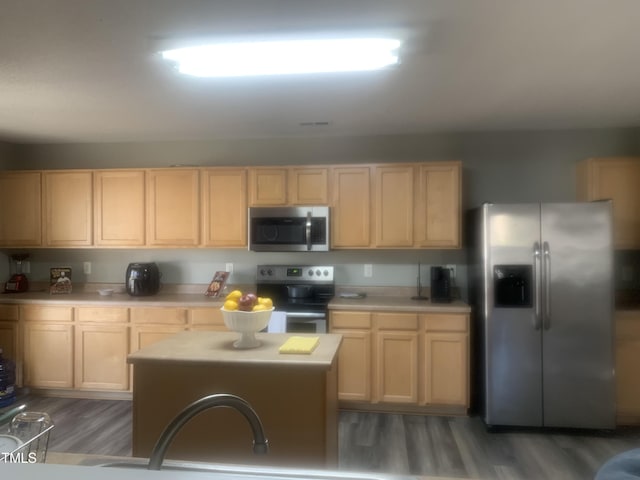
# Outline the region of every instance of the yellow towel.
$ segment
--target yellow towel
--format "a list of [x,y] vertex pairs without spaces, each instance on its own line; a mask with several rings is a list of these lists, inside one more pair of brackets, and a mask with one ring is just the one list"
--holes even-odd
[[319,337],[311,337],[291,336],[279,349],[279,353],[302,354],[308,354],[312,353],[319,343]]

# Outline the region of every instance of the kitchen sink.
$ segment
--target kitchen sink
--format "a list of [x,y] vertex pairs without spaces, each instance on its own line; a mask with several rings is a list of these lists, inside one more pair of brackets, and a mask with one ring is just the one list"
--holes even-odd
[[[417,480],[417,476],[394,475],[362,472],[358,472],[312,469],[283,468],[264,466],[252,466],[185,461],[167,460],[162,465],[162,471],[179,471],[206,472],[212,475],[211,479],[218,477],[225,480],[253,480],[257,479],[276,480],[293,480],[297,479],[314,480],[332,480],[336,479],[345,480]],[[143,458],[138,459],[133,458],[125,461],[120,461],[101,464],[100,467],[134,469],[147,469],[148,460]]]

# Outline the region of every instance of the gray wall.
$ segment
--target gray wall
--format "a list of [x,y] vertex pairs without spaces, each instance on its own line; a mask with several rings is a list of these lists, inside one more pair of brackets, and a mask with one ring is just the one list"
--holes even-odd
[[[19,145],[12,152],[13,160],[4,163],[5,168],[25,169],[163,167],[174,165],[235,165],[302,164],[462,160],[464,168],[463,193],[465,209],[485,201],[502,202],[569,201],[575,200],[575,168],[578,161],[593,156],[640,155],[640,129],[599,129],[587,130],[456,133],[335,138],[300,138],[121,144],[75,144]],[[379,251],[331,252],[327,254],[269,254],[232,250],[193,249],[181,250],[89,250],[32,250],[31,279],[46,280],[50,266],[71,265],[77,281],[122,282],[127,264],[132,261],[158,261],[166,283],[208,283],[214,271],[224,269],[225,263],[233,261],[235,272],[231,280],[237,283],[252,282],[256,263],[327,263],[337,265],[337,283],[351,285],[415,285],[418,260],[424,264],[457,264],[460,287],[466,284],[465,251]],[[366,262],[374,265],[374,278],[363,278],[363,266]],[[82,261],[92,261],[93,272],[89,277],[82,274]],[[423,282],[428,283],[428,269],[423,267]]]

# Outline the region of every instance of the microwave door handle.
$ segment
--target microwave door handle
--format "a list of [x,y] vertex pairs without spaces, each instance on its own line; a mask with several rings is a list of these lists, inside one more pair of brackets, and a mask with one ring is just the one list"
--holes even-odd
[[308,251],[312,250],[311,249],[311,228],[312,224],[311,219],[311,211],[307,211],[306,224],[306,246]]

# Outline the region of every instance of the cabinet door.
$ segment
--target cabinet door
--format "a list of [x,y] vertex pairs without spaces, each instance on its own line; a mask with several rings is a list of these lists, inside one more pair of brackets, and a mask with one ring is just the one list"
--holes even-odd
[[2,172],[0,176],[0,246],[14,246],[19,247],[40,246],[42,241],[41,188],[41,174],[37,172]]
[[370,171],[369,167],[334,167],[332,173],[333,209],[331,219],[331,227],[332,248],[370,247],[371,243],[370,230],[370,212],[371,198]]
[[286,205],[287,201],[287,168],[250,168],[249,173],[250,201],[250,206],[265,206]]
[[173,325],[169,324],[159,325],[147,324],[141,325],[131,325],[131,335],[130,352],[132,353],[140,349],[171,336],[186,329],[186,325]]
[[424,164],[419,167],[416,207],[415,236],[415,244],[419,247],[460,248],[461,244],[461,164],[457,162],[447,162],[445,163]]
[[24,325],[24,353],[25,385],[33,387],[52,388],[73,388],[73,325],[48,322],[38,322],[26,321]]
[[616,404],[618,423],[637,423],[640,419],[640,381],[637,371],[640,360],[640,313],[616,313]]
[[44,173],[44,223],[45,245],[52,247],[87,246],[92,245],[93,219],[92,172],[88,171],[50,171]]
[[199,184],[199,171],[195,169],[160,169],[147,171],[147,200],[146,204],[147,214],[147,244],[155,246],[198,246],[200,234]]
[[578,194],[579,200],[593,201],[611,199],[613,204],[614,244],[617,249],[640,249],[640,187],[640,158],[599,158],[588,160],[582,163],[578,170]]
[[2,351],[2,357],[13,360],[18,365],[18,326],[17,322],[7,321],[0,319],[0,348]]
[[145,244],[145,179],[143,170],[109,170],[94,172],[94,224],[95,244],[102,246],[140,246]]
[[371,401],[371,387],[372,379],[371,375],[372,359],[371,315],[367,312],[346,312],[332,311],[330,315],[330,333],[342,334],[343,338],[338,353],[338,400],[366,402]]
[[424,404],[449,405],[469,407],[469,368],[469,315],[456,313],[433,313],[421,315],[422,327],[425,331],[422,357],[423,383],[420,402]]
[[211,169],[201,171],[202,181],[203,235],[203,245],[215,247],[247,247],[247,175],[245,169]]
[[375,337],[375,350],[374,355],[376,364],[374,377],[375,393],[375,401],[380,402],[418,404],[418,318],[417,314],[401,313],[374,313],[373,317],[376,330]]
[[411,247],[413,243],[414,205],[414,166],[380,166],[375,168],[375,188],[374,192],[375,200],[375,246],[380,247]]
[[289,195],[290,203],[294,205],[327,205],[329,201],[328,188],[328,168],[291,168],[289,171]]
[[81,389],[122,390],[128,390],[129,369],[126,362],[129,349],[129,327],[125,325],[79,324],[75,326],[75,387]]
[[220,308],[216,307],[197,307],[195,308],[190,308],[188,312],[189,320],[189,330],[208,331],[229,331],[225,324]]

